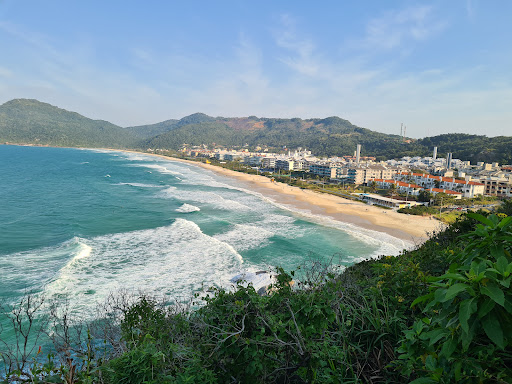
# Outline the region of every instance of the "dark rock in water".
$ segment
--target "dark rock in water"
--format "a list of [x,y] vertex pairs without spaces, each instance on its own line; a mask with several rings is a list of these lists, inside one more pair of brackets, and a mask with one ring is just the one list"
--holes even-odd
[[267,287],[265,286],[263,287],[262,287],[257,291],[258,295],[262,296],[266,296],[268,294],[267,289]]

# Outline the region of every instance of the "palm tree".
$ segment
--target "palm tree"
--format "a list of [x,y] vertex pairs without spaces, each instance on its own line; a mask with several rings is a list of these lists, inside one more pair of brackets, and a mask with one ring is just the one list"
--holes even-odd
[[370,183],[369,188],[370,186],[370,191],[374,193],[375,193],[377,189],[377,185],[375,181],[373,179]]

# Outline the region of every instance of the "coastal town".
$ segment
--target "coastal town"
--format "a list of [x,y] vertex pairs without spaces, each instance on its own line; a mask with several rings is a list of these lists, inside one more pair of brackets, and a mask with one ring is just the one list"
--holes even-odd
[[[467,203],[467,208],[474,207],[473,201],[477,199],[495,201],[512,197],[512,166],[479,162],[473,165],[468,161],[453,158],[451,152],[445,157],[437,156],[437,147],[433,147],[431,157],[403,157],[397,160],[376,161],[375,157],[361,155],[361,145],[357,145],[353,154],[348,156],[320,158],[304,148],[273,153],[257,148],[255,152],[247,149],[232,149],[223,147],[193,146],[184,145],[180,151],[185,158],[198,159],[209,163],[214,162],[218,165],[237,164],[239,169],[252,170],[259,174],[282,179],[284,175],[314,184],[325,186],[339,185],[342,191],[352,191],[351,195],[370,204],[395,209],[410,208],[416,206],[442,205],[450,202]],[[166,153],[161,149],[146,149],[151,153]],[[459,206],[457,209],[466,209]]]

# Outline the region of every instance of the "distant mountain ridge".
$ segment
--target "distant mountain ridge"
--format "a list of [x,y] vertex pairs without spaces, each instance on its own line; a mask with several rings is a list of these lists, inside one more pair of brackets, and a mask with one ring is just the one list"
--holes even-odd
[[454,157],[465,160],[507,163],[512,163],[512,136],[489,138],[485,136],[461,134],[446,134],[403,143],[400,136],[381,133],[353,125],[348,121],[335,116],[321,119],[301,119],[259,118],[255,116],[231,118],[209,116],[202,113],[196,113],[178,120],[173,119],[154,124],[123,128],[103,120],[93,120],[78,114],[33,99],[14,99],[0,106],[0,142],[62,146],[128,148],[133,149],[158,148],[178,150],[184,143],[193,145],[214,144],[228,146],[267,146],[274,149],[306,147],[319,156],[352,155],[358,143],[363,145],[363,155],[375,156],[381,159],[408,156],[428,156],[436,145],[440,156],[452,151]]

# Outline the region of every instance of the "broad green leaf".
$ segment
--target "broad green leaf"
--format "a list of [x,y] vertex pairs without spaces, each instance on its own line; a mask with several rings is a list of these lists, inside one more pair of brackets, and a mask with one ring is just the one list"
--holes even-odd
[[447,329],[436,329],[432,331],[430,331],[424,334],[424,335],[428,336],[426,338],[430,339],[429,345],[431,346],[444,336],[449,332]]
[[459,293],[468,289],[468,285],[462,283],[458,283],[449,287],[446,291],[446,292],[445,296],[443,300],[439,300],[442,302],[445,302],[449,300],[454,298]]
[[436,383],[438,382],[430,378],[426,377],[421,377],[423,378],[419,378],[414,380],[409,384],[429,384]]
[[501,274],[505,273],[509,264],[507,258],[504,256],[500,256],[497,260],[496,264],[496,268]]
[[508,226],[512,224],[512,216],[509,216],[505,218],[501,220],[501,221],[498,225],[498,227],[502,228],[506,228]]
[[472,299],[465,300],[461,302],[459,312],[459,320],[462,328],[466,333],[469,332],[469,328],[468,321],[472,313],[476,312],[476,305],[475,298],[470,298]]
[[490,247],[490,251],[491,255],[495,260],[501,257],[504,253],[503,248],[503,244],[496,244],[498,245],[493,245]]
[[512,301],[509,296],[505,298],[505,309],[508,313],[512,315]]
[[461,379],[462,363],[461,361],[457,361],[455,365],[455,380],[458,381]]
[[443,298],[444,299],[445,298],[447,289],[441,288],[434,290],[434,296],[435,300],[429,304],[433,304],[435,302],[444,302]]
[[508,276],[508,278],[504,279],[499,281],[500,284],[505,287],[508,288],[510,287],[510,284],[512,276]]
[[468,350],[469,346],[473,339],[473,335],[474,336],[472,332],[464,332],[464,330],[461,334],[462,345],[463,347],[463,352],[465,352]]
[[487,226],[494,227],[494,223],[490,220],[482,215],[477,213],[471,213],[467,214],[467,216],[472,218],[483,223],[487,225]]
[[482,286],[480,289],[481,293],[489,297],[497,303],[502,306],[504,306],[504,301],[505,299],[503,291],[499,288],[499,286],[493,283],[490,283],[485,286]]
[[462,275],[457,273],[448,273],[439,277],[439,279],[451,279],[461,281],[467,281],[468,279]]
[[496,303],[492,300],[486,300],[484,297],[484,301],[481,303],[479,303],[478,313],[478,317],[481,318],[488,314],[494,307]]
[[421,296],[415,299],[412,303],[410,307],[412,307],[411,308],[420,303],[424,302],[433,298],[434,297],[434,293],[433,292],[426,295],[422,296]]
[[450,358],[453,353],[457,348],[458,344],[456,340],[453,338],[449,338],[448,340],[444,342],[441,351],[440,355],[441,355],[447,358]]
[[426,369],[431,371],[435,371],[437,367],[437,362],[432,355],[428,355],[425,361],[425,365]]
[[485,332],[489,339],[495,343],[499,348],[504,349],[505,345],[504,344],[503,332],[500,324],[497,318],[493,313],[490,313],[482,319],[482,324]]

